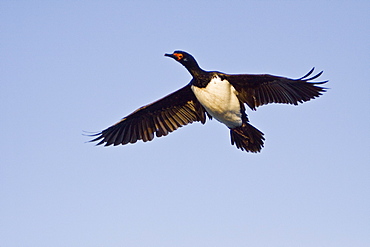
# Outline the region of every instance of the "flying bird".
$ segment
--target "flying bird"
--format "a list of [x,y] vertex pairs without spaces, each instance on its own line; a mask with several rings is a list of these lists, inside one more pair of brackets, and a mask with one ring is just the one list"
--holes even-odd
[[310,77],[313,72],[314,68],[304,76],[298,79],[294,79],[266,74],[227,74],[215,71],[206,71],[201,69],[194,57],[185,51],[175,51],[171,54],[165,54],[165,56],[172,58],[184,66],[192,76],[190,83],[178,90],[150,104],[143,106],[106,129],[92,136],[97,137],[90,142],[100,141],[96,145],[106,144],[105,146],[134,143],[140,140],[145,142],[153,140],[154,136],[159,137],[166,135],[185,125],[195,122],[205,123],[207,117],[210,119],[214,118],[228,127],[230,131],[231,144],[244,151],[256,153],[262,149],[265,140],[262,132],[250,124],[246,112],[245,104],[253,110],[260,106],[272,103],[281,103],[297,105],[320,96],[326,89],[318,86],[328,81],[310,82],[319,77],[323,72]]

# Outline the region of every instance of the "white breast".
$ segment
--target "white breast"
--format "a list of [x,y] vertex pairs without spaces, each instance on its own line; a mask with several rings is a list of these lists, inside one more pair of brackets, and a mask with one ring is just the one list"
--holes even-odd
[[211,81],[205,88],[199,88],[195,86],[190,86],[195,95],[198,100],[203,106],[210,115],[230,128],[234,128],[242,125],[241,112],[240,107],[240,103],[236,95],[236,91],[234,87],[226,80],[222,80],[216,75]]

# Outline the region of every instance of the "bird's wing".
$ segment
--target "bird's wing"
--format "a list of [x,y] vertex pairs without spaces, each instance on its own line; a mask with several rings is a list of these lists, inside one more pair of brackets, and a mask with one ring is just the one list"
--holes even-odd
[[165,136],[169,133],[183,126],[196,121],[199,121],[204,124],[206,120],[206,114],[204,109],[196,98],[189,85],[188,85],[171,94],[155,102],[142,107],[125,117],[120,121],[112,126],[92,136],[98,136],[94,139],[90,141],[92,142],[101,140],[97,145],[105,144],[105,146],[131,143],[135,143],[137,140],[150,141],[154,138],[154,133],[158,137]]
[[328,81],[316,82],[309,82],[319,77],[324,72],[321,72],[314,76],[310,77],[314,69],[314,68],[304,76],[298,79],[293,79],[265,74],[266,75],[250,75],[246,74],[234,75],[225,75],[226,79],[231,83],[238,92],[238,96],[240,100],[248,105],[252,110],[256,110],[256,107],[271,103],[283,103],[296,105],[303,102],[308,101],[316,97],[320,96],[322,92],[325,92],[325,88],[316,85],[325,84]]

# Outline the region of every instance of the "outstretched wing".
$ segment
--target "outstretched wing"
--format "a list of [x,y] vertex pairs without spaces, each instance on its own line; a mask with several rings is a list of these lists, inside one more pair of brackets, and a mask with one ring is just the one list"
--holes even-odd
[[225,75],[226,79],[231,83],[238,92],[238,96],[240,100],[248,105],[252,110],[256,110],[256,107],[271,103],[283,103],[296,105],[320,96],[326,89],[317,85],[326,83],[328,81],[316,82],[309,82],[319,77],[324,72],[321,72],[314,76],[308,78],[314,70],[314,68],[304,76],[298,79],[293,79],[265,74],[266,75],[250,75],[246,74],[234,75]]
[[204,109],[198,101],[191,89],[190,85],[188,85],[175,92],[155,102],[142,107],[125,117],[120,121],[112,126],[92,136],[98,136],[94,139],[90,141],[92,142],[101,140],[97,145],[105,144],[105,146],[132,143],[134,143],[139,140],[150,141],[154,138],[154,133],[158,137],[165,136],[169,133],[183,126],[195,121],[199,121],[204,124],[206,120],[206,114]]

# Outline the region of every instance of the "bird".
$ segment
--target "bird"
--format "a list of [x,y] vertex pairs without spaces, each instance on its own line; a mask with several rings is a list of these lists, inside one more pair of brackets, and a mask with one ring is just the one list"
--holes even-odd
[[116,123],[100,132],[90,135],[94,138],[90,142],[100,141],[96,145],[114,146],[135,143],[139,140],[145,142],[153,140],[155,136],[160,137],[165,136],[181,127],[194,122],[205,124],[207,118],[211,120],[214,118],[228,127],[230,132],[231,144],[242,151],[254,153],[260,152],[264,145],[264,134],[259,130],[250,124],[246,111],[246,106],[254,111],[260,106],[272,103],[278,103],[296,105],[318,97],[328,89],[320,86],[329,81],[311,82],[322,75],[323,71],[313,76],[314,67],[305,75],[298,79],[294,79],[266,74],[228,74],[216,71],[206,71],[202,69],[192,55],[184,51],[177,50],[170,54],[165,53],[165,56],[173,59],[185,67],[193,78],[187,85],[172,93],[154,102],[139,108]]

